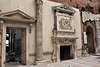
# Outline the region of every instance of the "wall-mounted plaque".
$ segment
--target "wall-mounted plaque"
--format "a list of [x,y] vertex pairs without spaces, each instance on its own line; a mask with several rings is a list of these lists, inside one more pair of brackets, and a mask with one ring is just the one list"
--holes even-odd
[[65,14],[57,13],[57,30],[60,31],[68,31],[71,32],[69,31],[74,32],[74,18],[72,16]]

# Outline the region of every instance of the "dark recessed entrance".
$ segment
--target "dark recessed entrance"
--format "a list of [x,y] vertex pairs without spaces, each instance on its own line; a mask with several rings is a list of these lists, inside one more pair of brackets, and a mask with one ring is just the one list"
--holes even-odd
[[21,29],[13,28],[7,28],[6,33],[7,31],[6,36],[6,61],[8,62],[15,61],[19,61],[20,63],[21,59],[20,61],[21,57]]
[[70,50],[71,49],[70,46],[61,46],[60,49],[60,58],[61,60],[65,60],[72,59],[71,53]]
[[26,64],[26,29],[22,28],[17,28],[7,27],[6,30],[6,67],[7,67],[7,64],[8,66],[10,62],[13,63],[11,62],[16,62],[24,64]]
[[93,38],[94,34],[93,36],[93,30],[91,26],[88,26],[87,29],[87,33],[86,31],[87,37],[87,43],[88,49],[88,53],[95,53],[94,42],[94,36]]

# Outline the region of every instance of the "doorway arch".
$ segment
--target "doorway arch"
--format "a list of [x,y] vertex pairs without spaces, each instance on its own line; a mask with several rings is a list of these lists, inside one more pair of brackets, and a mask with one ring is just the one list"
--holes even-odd
[[87,38],[87,43],[88,53],[95,53],[94,43],[94,39],[93,28],[91,26],[87,26],[86,30]]

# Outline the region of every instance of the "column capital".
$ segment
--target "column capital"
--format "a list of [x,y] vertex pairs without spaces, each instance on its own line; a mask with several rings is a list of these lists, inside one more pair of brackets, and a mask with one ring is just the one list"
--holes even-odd
[[0,24],[3,24],[4,22],[5,21],[0,21]]
[[43,4],[43,1],[41,0],[36,0],[36,4]]

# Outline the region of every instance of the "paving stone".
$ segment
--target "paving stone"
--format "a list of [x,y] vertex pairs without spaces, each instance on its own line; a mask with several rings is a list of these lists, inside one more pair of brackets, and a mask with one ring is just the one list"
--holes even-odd
[[17,62],[9,63],[6,64],[6,67],[100,67],[100,55],[96,56],[90,55],[90,57],[85,57],[78,59],[73,59],[60,62],[49,63],[47,64],[43,64],[39,66],[32,65],[30,66],[25,66],[21,65]]

